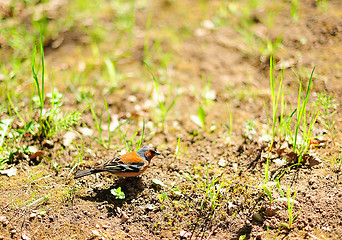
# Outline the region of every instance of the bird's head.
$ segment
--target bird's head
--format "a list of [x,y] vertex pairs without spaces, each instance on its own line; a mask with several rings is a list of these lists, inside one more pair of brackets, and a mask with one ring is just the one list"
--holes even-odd
[[149,162],[155,155],[159,155],[162,154],[155,149],[155,148],[147,146],[146,146],[142,148],[137,151],[137,154],[141,157],[147,159]]

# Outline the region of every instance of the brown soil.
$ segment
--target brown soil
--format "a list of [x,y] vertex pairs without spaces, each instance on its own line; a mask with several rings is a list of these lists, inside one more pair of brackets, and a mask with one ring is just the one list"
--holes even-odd
[[[269,59],[258,52],[249,48],[235,28],[229,25],[213,30],[203,28],[204,34],[193,34],[181,43],[173,47],[174,54],[172,62],[174,80],[184,91],[182,97],[172,109],[165,123],[165,131],[160,130],[145,139],[145,143],[157,146],[162,155],[153,159],[151,167],[140,177],[121,179],[107,173],[94,175],[77,180],[72,180],[73,168],[79,149],[63,145],[63,135],[50,139],[52,145],[29,136],[22,141],[28,145],[35,145],[45,154],[34,162],[24,160],[20,155],[15,163],[19,173],[15,176],[0,175],[0,239],[23,239],[27,236],[32,239],[236,239],[245,234],[247,239],[342,239],[342,214],[341,167],[326,160],[338,155],[341,150],[341,105],[337,108],[335,142],[326,136],[323,146],[312,146],[308,153],[314,154],[322,161],[313,167],[307,162],[300,166],[287,168],[293,164],[290,157],[291,147],[281,150],[282,140],[275,144],[273,151],[273,160],[287,157],[288,165],[281,167],[271,160],[271,178],[285,171],[279,182],[286,196],[287,185],[298,190],[293,214],[299,213],[290,231],[279,224],[288,222],[286,203],[277,200],[272,207],[276,209],[270,215],[268,198],[258,187],[264,180],[265,153],[270,145],[261,139],[263,124],[267,124],[263,101],[270,102],[269,71]],[[306,82],[314,65],[316,69],[314,77],[314,95],[322,90],[335,94],[336,103],[341,103],[342,49],[342,6],[339,1],[329,1],[329,12],[323,12],[315,6],[315,0],[301,2],[301,9],[298,23],[293,23],[287,7],[279,11],[271,31],[263,22],[266,12],[256,10],[253,31],[258,36],[273,39],[281,33],[283,40],[276,57],[278,66],[282,63],[288,66],[284,73],[289,95],[295,104],[297,83],[290,68],[294,69]],[[108,96],[107,100],[111,114],[117,114],[120,121],[133,117],[129,128],[126,124],[121,131],[129,130],[127,136],[132,136],[143,119],[155,122],[152,109],[143,106],[150,98],[151,90],[142,90],[146,83],[137,77],[138,72],[132,78],[121,83],[115,93]],[[86,147],[82,161],[77,168],[85,169],[118,155],[125,147],[119,135],[115,135],[112,144],[115,148],[106,150],[89,137],[83,136]],[[200,105],[200,90],[197,96],[192,89],[204,88],[203,75],[212,80],[211,87],[216,93],[216,98],[206,106],[207,122],[219,126],[215,131],[199,129],[190,119]],[[79,63],[72,58],[62,58],[66,54],[87,56],[87,49],[83,55],[73,47],[79,42],[72,40],[61,44],[57,50],[50,49],[47,54],[47,62],[56,69],[71,68]],[[223,183],[215,211],[206,201],[202,206],[206,179],[216,178]],[[136,38],[132,59],[119,59],[117,63],[120,71],[130,73],[133,66],[141,66],[141,38]],[[161,14],[170,11],[160,22],[171,22],[180,14],[179,9],[156,4]],[[70,90],[66,89],[64,109],[68,111],[76,106],[78,110],[84,109],[84,103],[78,103]],[[222,125],[229,123],[226,102],[231,106],[234,130],[231,144],[226,143],[227,131]],[[249,120],[256,121],[256,131],[251,140],[244,137],[245,122]],[[95,122],[88,108],[83,114],[82,127],[92,128]],[[123,201],[115,199],[110,190],[120,186],[126,197]],[[144,28],[147,15],[144,10],[137,15],[138,27]],[[95,84],[88,89],[101,103],[102,97]],[[183,153],[175,158],[175,151],[179,135]],[[47,198],[36,204],[28,205],[31,199],[38,199],[49,194]],[[159,186],[152,182],[153,178],[162,181],[167,187]],[[165,191],[168,197],[162,202],[158,197]],[[274,198],[281,197],[274,186]],[[177,195],[172,189],[180,189],[182,195]],[[166,39],[163,47],[168,48],[170,44]],[[184,5],[188,8],[192,4],[185,1]],[[179,1],[165,1],[172,5]],[[151,129],[147,128],[147,134],[152,133]],[[132,95],[137,99],[129,100]]]

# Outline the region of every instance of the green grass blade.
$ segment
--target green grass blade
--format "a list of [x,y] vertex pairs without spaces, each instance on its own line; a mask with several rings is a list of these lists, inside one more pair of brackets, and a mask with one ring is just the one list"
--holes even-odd
[[145,126],[145,118],[143,118],[143,128],[141,138],[136,147],[136,152],[139,148],[140,149],[141,146],[144,138]]

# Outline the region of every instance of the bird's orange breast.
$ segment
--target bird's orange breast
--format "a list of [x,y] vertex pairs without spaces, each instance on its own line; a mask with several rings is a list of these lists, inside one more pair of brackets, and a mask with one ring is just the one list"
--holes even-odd
[[120,157],[120,161],[126,164],[132,164],[137,163],[145,160],[143,159],[134,151],[131,152],[127,153],[121,156]]

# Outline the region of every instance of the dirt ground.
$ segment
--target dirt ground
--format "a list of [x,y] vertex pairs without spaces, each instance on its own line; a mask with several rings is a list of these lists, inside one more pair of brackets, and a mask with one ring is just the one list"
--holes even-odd
[[[19,170],[15,176],[0,175],[0,239],[244,239],[305,239],[342,239],[342,197],[341,166],[326,159],[341,158],[342,34],[342,4],[338,1],[328,1],[328,11],[321,11],[313,0],[301,1],[298,23],[294,23],[290,13],[289,4],[284,3],[273,17],[273,27],[266,27],[267,9],[257,8],[251,12],[253,25],[250,30],[257,39],[269,39],[274,42],[278,36],[282,36],[282,43],[278,48],[275,56],[277,69],[284,65],[284,81],[289,102],[296,105],[298,84],[292,69],[307,82],[315,65],[312,100],[323,90],[334,95],[337,108],[334,140],[327,133],[319,146],[312,144],[308,153],[319,160],[318,164],[309,164],[309,160],[300,166],[291,167],[291,148],[284,139],[278,139],[271,150],[270,179],[285,173],[279,180],[286,196],[287,185],[291,187],[292,194],[297,189],[293,213],[299,213],[290,230],[280,225],[289,219],[285,201],[278,201],[273,204],[271,213],[267,196],[258,186],[264,181],[264,170],[269,144],[263,137],[267,118],[263,102],[270,103],[269,57],[249,45],[236,27],[234,18],[222,26],[213,28],[202,19],[196,29],[192,29],[180,42],[174,43],[166,37],[161,41],[162,50],[172,52],[168,78],[159,86],[165,94],[170,90],[169,80],[181,93],[181,97],[174,105],[166,119],[164,129],[157,124],[156,113],[151,104],[153,97],[153,81],[142,80],[142,75],[150,76],[142,63],[143,57],[144,31],[150,7],[137,11],[134,42],[129,48],[132,54],[128,57],[116,59],[118,71],[126,76],[117,88],[106,98],[110,112],[121,123],[129,118],[134,119],[121,130],[131,136],[140,128],[137,138],[141,136],[142,118],[148,123],[145,132],[144,144],[156,146],[162,154],[153,159],[150,168],[140,177],[123,179],[107,173],[103,173],[74,180],[73,175],[76,169],[86,169],[119,155],[125,146],[120,135],[113,136],[111,149],[106,149],[87,136],[86,130],[92,129],[93,137],[98,134],[94,129],[95,121],[89,108],[82,113],[81,125],[74,128],[82,134],[85,148],[79,161],[81,140],[76,136],[72,143],[66,143],[66,132],[48,140],[29,135],[22,140],[23,144],[37,147],[44,155],[30,158],[17,153],[9,166],[14,166]],[[65,93],[63,111],[82,110],[87,107],[87,102],[79,102],[68,85],[66,70],[78,68],[91,57],[91,47],[80,40],[76,33],[66,32],[62,43],[54,49],[48,41],[45,49],[47,66],[56,72],[55,86]],[[157,1],[152,4],[154,24],[161,28],[171,25],[178,29],[192,24],[184,21],[198,21],[197,17],[179,20],[191,7],[198,16],[201,9],[190,1]],[[99,72],[84,76],[94,81],[86,86],[100,106],[106,87],[102,82],[96,83]],[[204,200],[207,182],[216,178],[221,186],[215,208]],[[190,115],[195,115],[200,105],[205,105],[207,125],[215,125],[217,129],[201,129],[191,120]],[[125,194],[125,200],[116,199],[110,191],[119,186]],[[223,125],[229,125],[228,103],[232,113],[233,129],[230,141],[228,131]],[[203,103],[203,91],[208,86],[215,97]],[[255,132],[246,133],[246,121],[255,121]],[[116,52],[107,42],[98,50]],[[318,131],[324,131],[320,117],[316,123]],[[289,163],[282,167],[276,160],[285,158]],[[150,30],[151,39],[157,39],[158,31]],[[176,155],[178,137],[180,141],[180,153]],[[274,198],[280,198],[279,192],[274,188]],[[161,181],[165,186],[156,184],[156,179]],[[163,193],[167,194],[166,199],[160,199]]]

